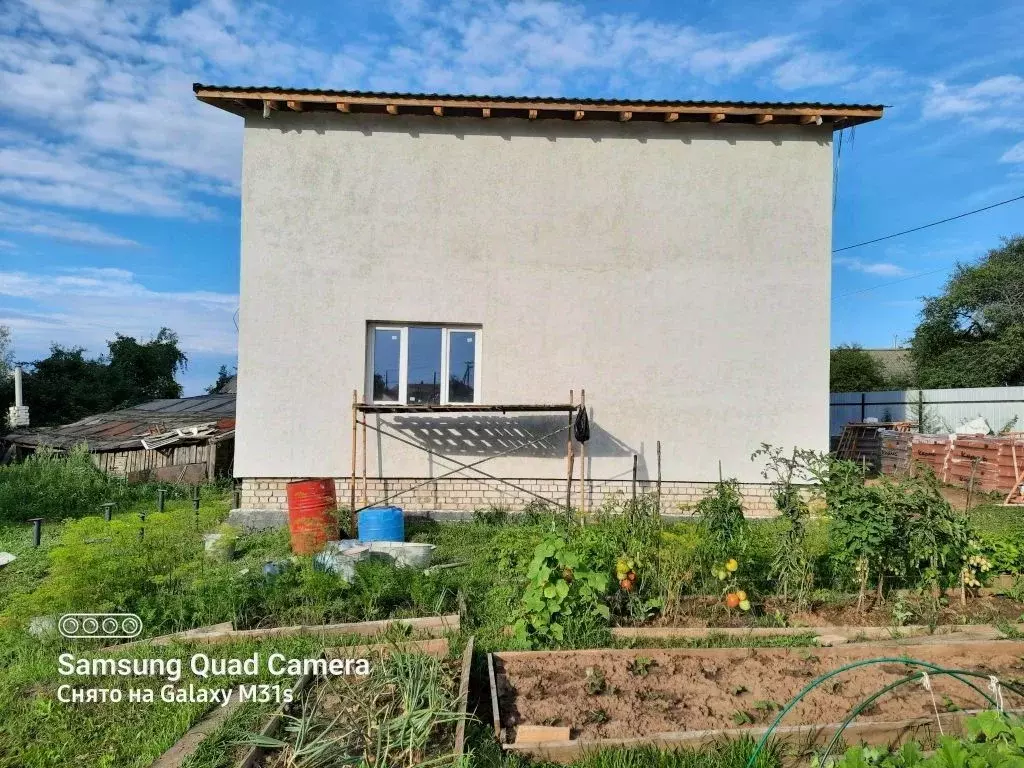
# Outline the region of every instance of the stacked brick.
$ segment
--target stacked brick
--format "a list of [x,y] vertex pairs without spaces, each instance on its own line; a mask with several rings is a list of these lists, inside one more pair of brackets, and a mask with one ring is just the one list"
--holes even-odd
[[904,464],[912,467],[923,464],[931,468],[943,483],[965,487],[972,483],[974,489],[985,491],[1010,491],[1024,464],[1024,436],[928,435],[912,434],[909,444],[883,435],[882,469],[884,474],[899,474]]

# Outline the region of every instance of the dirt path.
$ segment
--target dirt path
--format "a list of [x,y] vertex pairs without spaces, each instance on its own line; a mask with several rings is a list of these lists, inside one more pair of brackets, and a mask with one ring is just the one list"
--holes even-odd
[[[921,659],[948,668],[969,669],[999,676],[1009,682],[1024,677],[1024,642],[999,641],[942,645],[878,645],[830,649],[734,649],[700,650],[676,649],[610,650],[528,654],[498,654],[495,658],[502,724],[511,729],[520,724],[570,726],[574,739],[625,738],[680,731],[766,726],[778,711],[813,678],[858,659],[889,657]],[[858,702],[914,670],[899,662],[850,670],[813,691],[785,720],[786,725],[840,722]],[[893,720],[933,714],[932,698],[919,683],[913,683],[885,696],[863,716],[872,720]],[[960,683],[945,677],[932,679],[938,710],[985,708],[985,700]],[[1006,691],[1007,707],[1024,706],[1024,701]],[[984,690],[988,681],[974,681]]]

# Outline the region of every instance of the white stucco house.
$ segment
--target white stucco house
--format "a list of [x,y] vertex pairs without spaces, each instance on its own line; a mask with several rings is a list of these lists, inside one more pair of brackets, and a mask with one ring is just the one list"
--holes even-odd
[[[580,466],[587,505],[594,508],[610,491],[630,491],[635,457],[641,489],[656,479],[659,443],[664,508],[695,502],[721,470],[743,482],[750,511],[765,511],[767,498],[751,454],[762,442],[827,450],[833,131],[880,118],[883,107],[825,104],[608,101],[399,94],[194,85],[198,99],[244,117],[239,368],[235,473],[242,481],[243,508],[282,508],[285,483],[294,478],[333,477],[346,504],[355,467],[358,507],[413,487],[392,502],[409,510],[466,510],[495,502],[519,507],[538,495],[564,503],[567,481],[567,406],[584,388],[592,432],[584,456],[573,445],[573,504],[580,504]],[[353,391],[358,393],[358,430],[353,427]],[[517,488],[495,482],[477,470],[511,481]]]

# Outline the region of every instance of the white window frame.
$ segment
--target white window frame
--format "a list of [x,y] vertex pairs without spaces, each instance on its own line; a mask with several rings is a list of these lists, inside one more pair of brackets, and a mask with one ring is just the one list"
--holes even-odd
[[[367,324],[366,351],[365,401],[375,404],[408,405],[408,349],[410,328],[439,328],[441,332],[441,366],[440,401],[442,405],[479,404],[483,403],[481,386],[482,378],[482,327],[474,325],[420,323],[376,323],[372,322]],[[374,353],[374,339],[376,331],[399,332],[399,396],[397,401],[385,400],[372,400],[373,393]],[[451,332],[470,332],[474,334],[475,361],[474,368],[474,399],[472,403],[449,403],[450,355],[450,336]]]

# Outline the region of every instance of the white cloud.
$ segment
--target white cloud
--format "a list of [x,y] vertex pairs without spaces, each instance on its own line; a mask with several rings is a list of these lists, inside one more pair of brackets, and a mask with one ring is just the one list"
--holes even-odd
[[839,257],[834,259],[834,263],[845,267],[851,270],[860,272],[872,275],[890,277],[898,277],[910,274],[910,271],[898,265],[887,262],[866,262],[855,258]]
[[96,225],[61,214],[50,211],[20,207],[0,202],[0,231],[19,232],[59,240],[94,246],[134,247],[139,245],[136,241],[111,233]]
[[187,217],[211,215],[211,198],[237,195],[241,148],[241,120],[194,100],[192,81],[407,90],[524,93],[662,98],[704,96],[706,87],[774,67],[776,84],[789,89],[839,83],[864,74],[806,47],[793,35],[760,36],[643,19],[628,13],[596,13],[583,4],[550,0],[444,0],[440,3],[397,0],[386,7],[398,29],[391,36],[355,35],[323,45],[321,20],[296,18],[263,2],[241,3],[237,0],[194,0],[185,6],[165,0],[8,0],[0,30],[0,103],[14,127],[0,131],[0,198],[58,207],[128,214]]
[[923,113],[928,120],[937,117],[956,118],[974,130],[1019,132],[1024,130],[1024,78],[1016,75],[1001,75],[982,80],[972,85],[949,85],[943,82],[933,82],[923,102]]
[[1022,141],[1007,150],[1000,158],[1000,162],[1007,163],[1024,163],[1024,141]]
[[858,74],[858,68],[852,65],[844,64],[834,55],[819,53],[801,52],[775,68],[773,78],[776,85],[786,90],[832,85],[850,81]]
[[[0,272],[0,325],[11,326],[21,356],[28,357],[44,352],[53,341],[97,351],[117,332],[138,337],[148,337],[160,329],[154,325],[170,327],[178,333],[183,349],[190,353],[234,354],[236,343],[234,315],[238,305],[238,295],[203,291],[160,291],[149,288],[137,280],[134,274],[125,269],[93,269],[72,270],[54,275],[40,275],[17,271]],[[20,309],[9,300],[32,303],[31,310]]]

